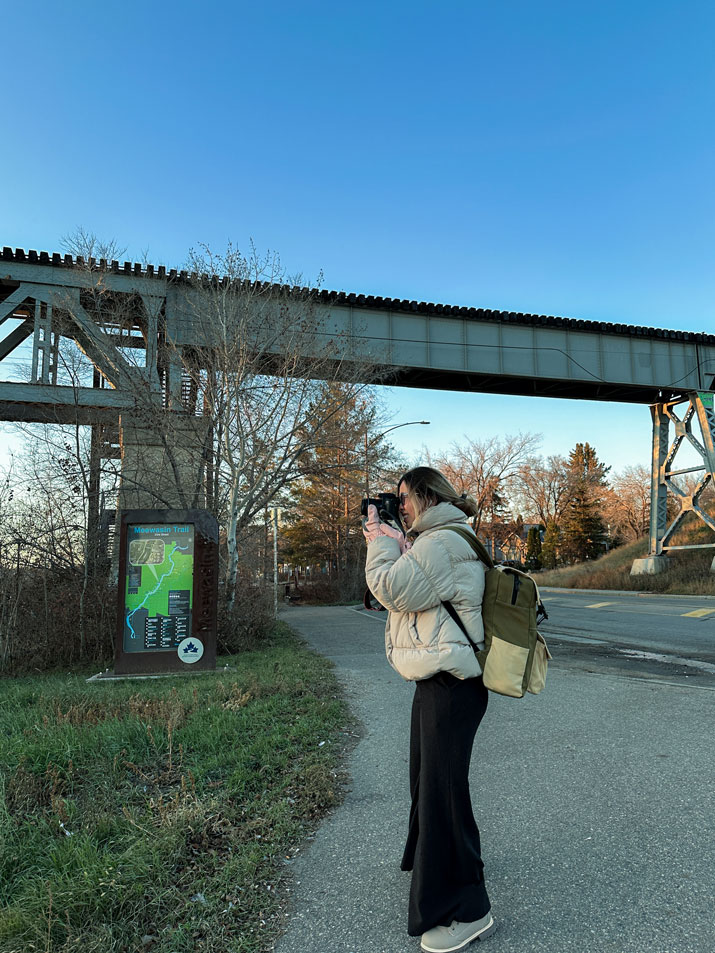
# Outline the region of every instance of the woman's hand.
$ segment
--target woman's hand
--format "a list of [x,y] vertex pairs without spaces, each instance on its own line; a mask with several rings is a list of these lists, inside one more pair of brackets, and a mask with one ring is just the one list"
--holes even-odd
[[373,504],[368,507],[368,516],[367,520],[363,522],[363,532],[368,543],[382,535],[391,537],[397,540],[400,547],[401,555],[409,550],[412,544],[405,537],[404,533],[388,524],[384,523],[380,521],[377,509]]
[[396,528],[388,524],[380,523],[380,531],[381,535],[389,536],[396,539],[400,547],[401,554],[403,554],[411,548],[412,543],[406,539],[405,534]]
[[363,531],[367,544],[381,535],[380,528],[381,525],[376,505],[369,505],[367,519],[363,521]]

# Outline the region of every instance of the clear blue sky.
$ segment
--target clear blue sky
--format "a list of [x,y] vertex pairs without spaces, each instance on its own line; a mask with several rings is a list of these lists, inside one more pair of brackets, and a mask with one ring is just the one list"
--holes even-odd
[[[256,244],[279,252],[287,269],[313,279],[322,270],[326,288],[430,301],[713,332],[715,307],[715,6],[711,0],[582,4],[567,2],[318,2],[97,4],[72,0],[68,3],[2,4],[4,98],[0,159],[0,244],[51,251],[77,224],[128,247],[127,257],[180,267],[191,245]],[[646,407],[396,391],[389,396],[397,421],[428,417],[432,428],[403,428],[393,438],[408,451],[427,441],[436,451],[467,436],[492,436],[507,415],[525,430],[544,433],[544,453],[567,452],[577,440],[588,440],[614,468],[650,461],[650,418]]]

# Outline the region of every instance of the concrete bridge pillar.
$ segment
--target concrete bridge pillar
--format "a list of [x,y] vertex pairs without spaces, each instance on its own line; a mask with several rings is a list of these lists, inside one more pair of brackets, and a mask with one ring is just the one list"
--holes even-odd
[[669,556],[664,555],[653,555],[635,559],[631,568],[630,575],[655,575],[667,570],[670,564]]
[[121,473],[118,509],[174,509],[201,508],[205,506],[206,464],[208,458],[209,424],[206,418],[184,415],[158,409],[153,420],[124,416],[120,420]]

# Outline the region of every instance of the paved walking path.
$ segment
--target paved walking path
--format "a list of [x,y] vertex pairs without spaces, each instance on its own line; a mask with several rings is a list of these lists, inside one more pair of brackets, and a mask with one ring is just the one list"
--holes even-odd
[[[555,659],[544,694],[514,701],[493,695],[477,736],[471,774],[472,799],[481,831],[487,882],[499,931],[471,949],[494,953],[708,953],[715,948],[715,691],[561,668]],[[364,736],[350,756],[351,789],[343,804],[324,821],[313,842],[294,862],[293,904],[287,932],[276,944],[275,953],[417,953],[420,941],[405,934],[409,875],[399,870],[408,812],[408,725],[413,687],[394,673],[385,660],[383,642],[384,616],[345,607],[293,607],[283,617],[316,650],[333,660],[352,707],[364,724]]]

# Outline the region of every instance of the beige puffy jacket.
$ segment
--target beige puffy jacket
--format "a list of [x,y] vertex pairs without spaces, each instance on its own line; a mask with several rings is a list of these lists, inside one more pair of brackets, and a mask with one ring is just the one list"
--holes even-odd
[[411,549],[401,556],[398,542],[389,536],[380,536],[369,543],[366,561],[366,579],[370,591],[389,612],[385,633],[387,658],[395,670],[407,680],[421,680],[443,671],[462,679],[481,675],[481,670],[473,649],[462,631],[441,603],[450,600],[472,639],[482,650],[484,637],[481,609],[485,569],[466,540],[457,533],[443,528],[447,525],[468,525],[466,516],[455,506],[443,502],[427,509],[415,521],[409,535],[418,534]]

